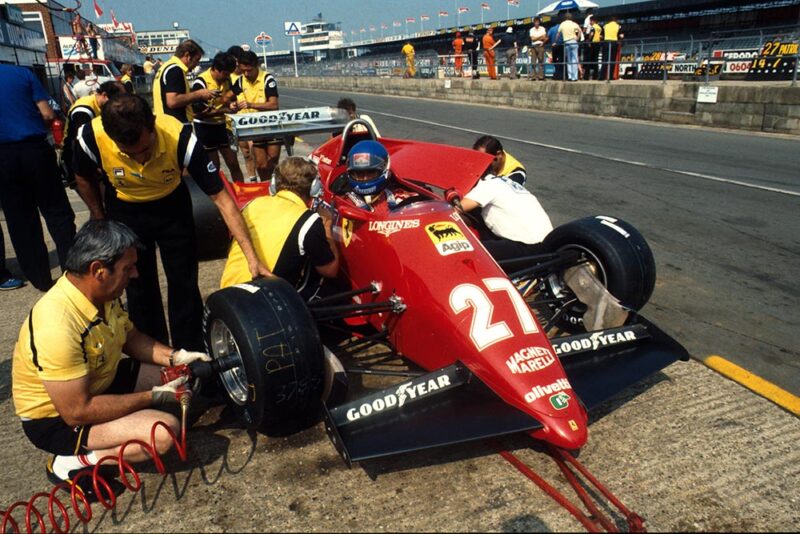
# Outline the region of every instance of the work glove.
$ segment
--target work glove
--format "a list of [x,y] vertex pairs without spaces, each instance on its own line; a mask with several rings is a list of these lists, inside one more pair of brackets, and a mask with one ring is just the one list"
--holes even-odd
[[181,349],[174,352],[171,358],[172,360],[171,365],[175,366],[182,365],[187,365],[192,362],[199,360],[207,362],[211,362],[211,358],[208,354],[201,352],[192,352]]
[[187,383],[188,377],[186,376],[182,376],[161,386],[156,386],[152,388],[152,397],[151,406],[155,408],[162,408],[170,403],[179,403],[176,394],[177,389]]

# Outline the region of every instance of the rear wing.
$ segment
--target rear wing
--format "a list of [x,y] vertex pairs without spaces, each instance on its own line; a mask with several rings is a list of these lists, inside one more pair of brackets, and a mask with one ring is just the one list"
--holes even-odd
[[330,107],[317,107],[239,114],[226,114],[232,123],[232,133],[235,141],[256,141],[281,140],[287,148],[291,146],[293,137],[305,134],[320,133],[332,133],[341,132],[350,119],[346,111],[338,108]]

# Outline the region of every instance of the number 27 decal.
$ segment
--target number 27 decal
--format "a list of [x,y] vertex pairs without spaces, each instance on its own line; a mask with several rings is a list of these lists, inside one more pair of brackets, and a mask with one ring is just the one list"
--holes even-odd
[[[474,309],[470,329],[470,338],[480,352],[493,344],[514,336],[505,321],[492,322],[492,317],[494,306],[484,290],[479,286],[472,284],[460,284],[451,291],[449,302],[452,310],[457,315],[470,308]],[[511,282],[506,278],[487,278],[482,280],[488,290],[494,292],[503,291],[507,293],[512,303],[523,332],[527,334],[534,334],[538,332],[536,323],[525,301]]]

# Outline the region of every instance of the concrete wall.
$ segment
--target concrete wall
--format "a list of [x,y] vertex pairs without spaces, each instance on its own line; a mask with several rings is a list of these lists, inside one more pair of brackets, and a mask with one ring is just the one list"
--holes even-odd
[[305,77],[301,78],[282,78],[280,84],[291,87],[411,97],[419,97],[539,110],[609,116],[716,127],[751,130],[800,135],[800,87],[725,82],[716,84],[719,88],[717,104],[701,104],[696,102],[699,84],[672,82],[665,84],[657,82],[582,82],[576,83],[549,81],[543,83],[524,80],[502,80],[498,81],[462,79],[406,79],[367,77]]

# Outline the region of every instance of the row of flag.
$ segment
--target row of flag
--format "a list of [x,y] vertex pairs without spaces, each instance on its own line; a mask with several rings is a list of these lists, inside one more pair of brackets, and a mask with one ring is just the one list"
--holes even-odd
[[[468,7],[457,7],[458,14],[469,13],[471,9]],[[507,4],[510,6],[519,7],[520,3],[520,0],[507,0]],[[489,4],[485,2],[480,4],[480,8],[484,10],[492,10]],[[449,12],[444,10],[438,12],[438,17],[440,18],[449,16]],[[405,20],[405,24],[416,23],[416,17],[408,17]],[[419,17],[420,21],[430,21],[430,16],[424,14]],[[395,27],[401,27],[404,23],[401,21],[393,21],[392,26]],[[381,24],[381,29],[385,30],[389,27],[385,24]],[[372,32],[376,31],[376,27],[372,26],[368,30]],[[367,32],[366,28],[361,28],[359,32],[363,33]]]
[[[109,9],[111,19],[114,29],[121,28],[129,32],[134,40],[135,42],[135,35],[133,31],[133,26],[129,23],[122,23],[118,21],[115,14],[113,9]],[[93,6],[96,18],[99,20],[104,14],[104,11],[99,4],[97,0],[93,0]]]

